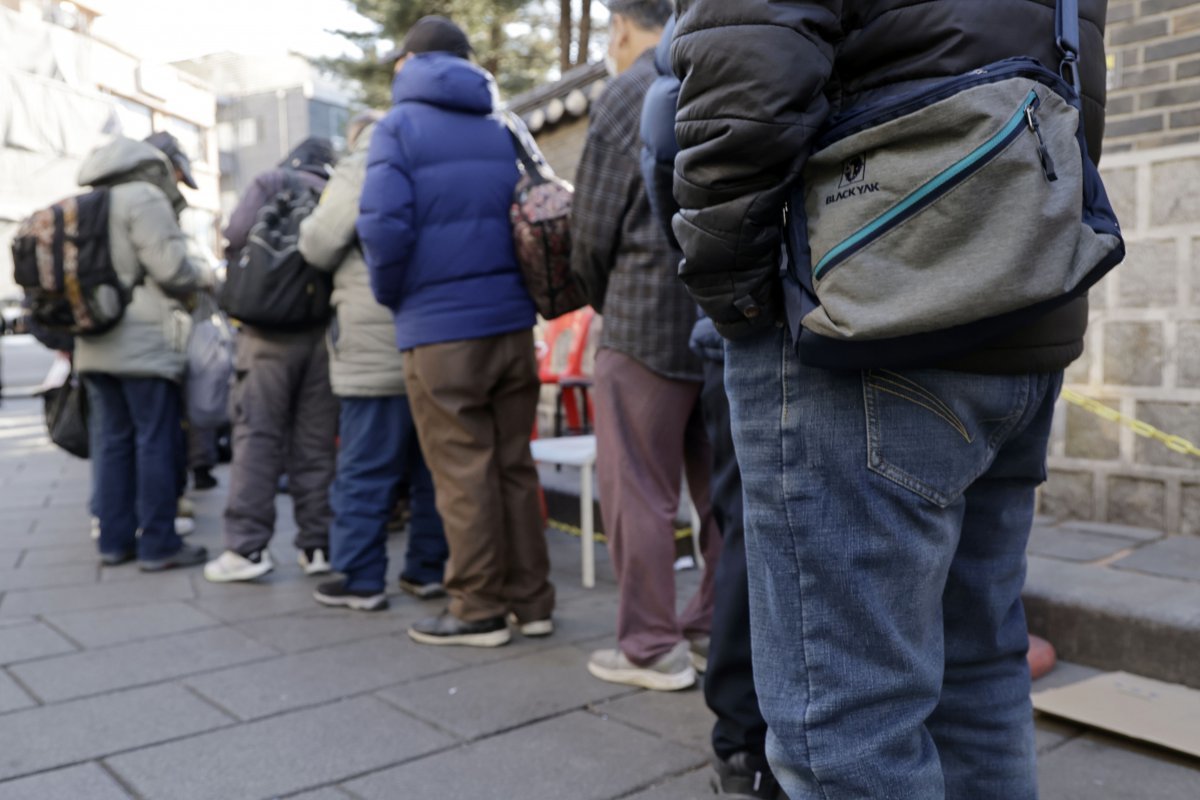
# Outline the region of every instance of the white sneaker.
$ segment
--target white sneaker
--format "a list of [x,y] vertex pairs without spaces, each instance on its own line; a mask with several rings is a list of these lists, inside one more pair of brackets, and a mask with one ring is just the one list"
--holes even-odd
[[676,691],[688,688],[695,684],[697,678],[695,670],[690,661],[687,642],[680,642],[672,650],[645,667],[636,666],[618,649],[594,651],[588,663],[588,670],[595,677],[608,682],[635,686],[656,691]]
[[530,638],[542,638],[547,637],[553,634],[555,630],[554,623],[552,617],[522,623],[516,615],[510,612],[507,619],[508,623],[512,626],[516,627],[523,636]]
[[98,517],[92,516],[90,519],[90,538],[93,540],[99,540],[101,534],[100,527],[100,521]]
[[179,516],[174,519],[174,528],[177,535],[181,537],[185,537],[195,532],[197,526],[193,518]]
[[300,550],[298,554],[298,562],[306,574],[310,576],[330,574],[332,570],[331,566],[327,558],[327,554],[326,550],[319,548],[313,548],[308,550]]
[[216,583],[223,583],[254,580],[272,571],[274,566],[268,553],[265,549],[259,552],[259,561],[252,560],[232,551],[225,551],[217,558],[207,563],[204,570],[204,576],[208,581]]

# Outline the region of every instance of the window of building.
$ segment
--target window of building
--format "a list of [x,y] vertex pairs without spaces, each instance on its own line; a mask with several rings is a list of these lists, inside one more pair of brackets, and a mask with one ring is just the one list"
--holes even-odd
[[114,98],[116,114],[120,124],[120,131],[124,136],[135,139],[143,139],[153,132],[153,116],[150,108],[135,101],[122,98]]
[[237,148],[236,133],[236,129],[234,123],[226,121],[218,123],[217,127],[218,145],[220,151],[224,153],[232,152]]
[[241,147],[251,147],[258,144],[260,134],[258,120],[253,118],[240,120],[237,124],[237,144]]

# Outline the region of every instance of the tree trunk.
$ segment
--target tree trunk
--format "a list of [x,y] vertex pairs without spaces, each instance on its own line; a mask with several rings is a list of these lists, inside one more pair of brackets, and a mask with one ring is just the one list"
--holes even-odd
[[590,58],[590,46],[592,14],[591,10],[592,0],[581,0],[582,10],[579,31],[579,40],[576,64],[581,65],[587,64]]
[[572,0],[560,0],[560,20],[559,31],[560,67],[562,72],[566,72],[572,67],[571,47],[573,36],[573,19]]
[[481,65],[494,76],[499,74],[500,66],[500,55],[504,42],[504,31],[501,16],[497,13],[492,16],[489,27],[489,37],[490,51]]

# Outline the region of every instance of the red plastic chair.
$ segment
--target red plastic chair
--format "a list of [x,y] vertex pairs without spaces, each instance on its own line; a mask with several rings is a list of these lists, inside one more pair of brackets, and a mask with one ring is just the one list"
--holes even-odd
[[[555,415],[555,436],[587,434],[591,431],[592,407],[590,395],[592,378],[584,374],[583,364],[587,349],[591,325],[595,317],[594,309],[586,307],[548,322],[544,330],[543,340],[538,352],[538,372],[541,383],[558,387]],[[568,347],[564,358],[560,358],[563,346]],[[569,337],[564,346],[563,337]],[[561,369],[556,368],[561,363]]]

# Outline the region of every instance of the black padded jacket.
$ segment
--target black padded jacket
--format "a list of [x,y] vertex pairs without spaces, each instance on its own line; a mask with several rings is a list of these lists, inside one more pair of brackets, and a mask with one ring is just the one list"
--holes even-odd
[[[804,167],[815,134],[830,115],[863,101],[961,74],[1006,58],[1029,55],[1050,66],[1060,61],[1054,35],[1055,0],[681,0],[671,60],[682,81],[676,129],[681,152],[676,162],[675,194],[682,208],[673,225],[686,257],[680,275],[724,336],[734,337],[777,324],[785,314],[780,267],[784,204]],[[971,371],[1004,373],[1041,372],[1062,369],[1081,355],[1088,314],[1086,297],[949,364],[927,364]],[[1099,158],[1103,133],[1106,71],[1103,40],[1106,0],[1080,0],[1083,87],[1086,136],[1092,160]]]

